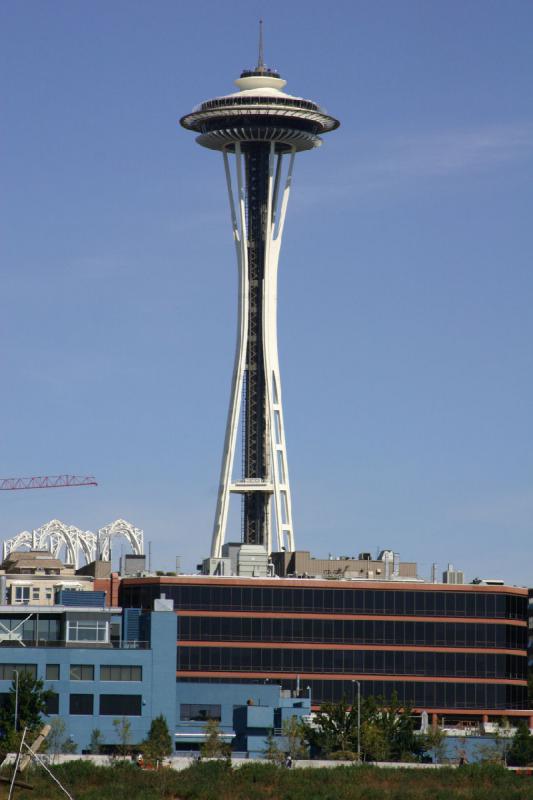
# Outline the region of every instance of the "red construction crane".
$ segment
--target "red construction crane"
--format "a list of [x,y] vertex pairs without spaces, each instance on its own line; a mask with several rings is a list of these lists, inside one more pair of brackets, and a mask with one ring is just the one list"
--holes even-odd
[[23,478],[8,478],[0,479],[0,491],[13,490],[40,489],[59,488],[81,486],[98,486],[97,482],[94,476],[77,476],[64,474],[57,476],[43,476]]

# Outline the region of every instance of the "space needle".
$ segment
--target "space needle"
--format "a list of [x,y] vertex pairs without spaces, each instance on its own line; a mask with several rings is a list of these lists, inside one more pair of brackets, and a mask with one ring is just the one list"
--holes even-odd
[[[320,135],[338,128],[339,122],[314,102],[284,93],[286,81],[264,63],[262,27],[260,22],[259,55],[256,69],[245,70],[235,82],[238,92],[203,102],[180,120],[182,126],[199,134],[195,140],[204,147],[222,152],[223,157],[239,276],[239,302],[236,351],[211,551],[211,558],[220,558],[225,540],[231,494],[242,495],[242,543],[261,545],[269,552],[275,549],[293,551],[295,546],[277,341],[277,277],[279,256],[296,153],[313,149],[321,144]],[[233,477],[238,437],[242,442],[242,471],[239,477]],[[275,547],[272,521],[275,517]]]

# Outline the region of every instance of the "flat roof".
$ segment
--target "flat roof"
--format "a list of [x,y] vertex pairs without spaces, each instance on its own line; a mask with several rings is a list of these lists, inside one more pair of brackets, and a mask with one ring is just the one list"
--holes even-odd
[[514,594],[527,597],[529,588],[503,585],[465,584],[448,584],[423,582],[408,578],[400,580],[336,579],[329,580],[309,578],[251,577],[230,577],[201,575],[162,576],[122,578],[121,582],[128,586],[156,584],[165,585],[186,585],[191,583],[208,585],[214,583],[225,586],[238,586],[249,585],[269,587],[306,588],[357,589],[367,589],[429,591],[448,591]]

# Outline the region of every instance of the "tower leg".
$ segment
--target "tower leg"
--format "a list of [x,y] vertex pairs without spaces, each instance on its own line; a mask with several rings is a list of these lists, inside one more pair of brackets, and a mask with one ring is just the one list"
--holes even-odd
[[[295,549],[292,509],[281,388],[281,384],[277,340],[277,278],[281,243],[293,174],[295,154],[294,150],[287,156],[288,166],[279,205],[278,200],[282,169],[282,157],[278,154],[268,231],[265,276],[265,293],[264,336],[265,360],[267,375],[267,395],[270,437],[272,472],[274,488],[273,495],[275,511],[277,543],[277,550],[285,549],[291,551]],[[274,161],[274,145],[272,145],[271,161]]]
[[225,536],[229,506],[231,478],[233,469],[246,358],[248,331],[248,264],[245,192],[243,177],[243,156],[241,152],[240,144],[236,143],[235,150],[237,185],[237,203],[234,198],[229,158],[227,152],[223,153],[224,162],[230,206],[231,220],[236,251],[239,282],[239,299],[237,341],[234,364],[230,402],[227,420],[216,511],[211,550],[211,556],[215,558],[221,557],[221,551]]

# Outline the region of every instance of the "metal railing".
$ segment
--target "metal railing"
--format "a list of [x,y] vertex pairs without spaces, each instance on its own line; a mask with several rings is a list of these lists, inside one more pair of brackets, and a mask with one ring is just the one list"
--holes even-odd
[[114,641],[110,642],[61,640],[27,640],[19,638],[14,638],[11,640],[4,639],[3,642],[4,647],[8,647],[7,642],[12,642],[12,647],[23,648],[70,648],[72,647],[81,649],[85,648],[90,649],[121,649],[146,650],[150,649],[150,642],[142,640]]

